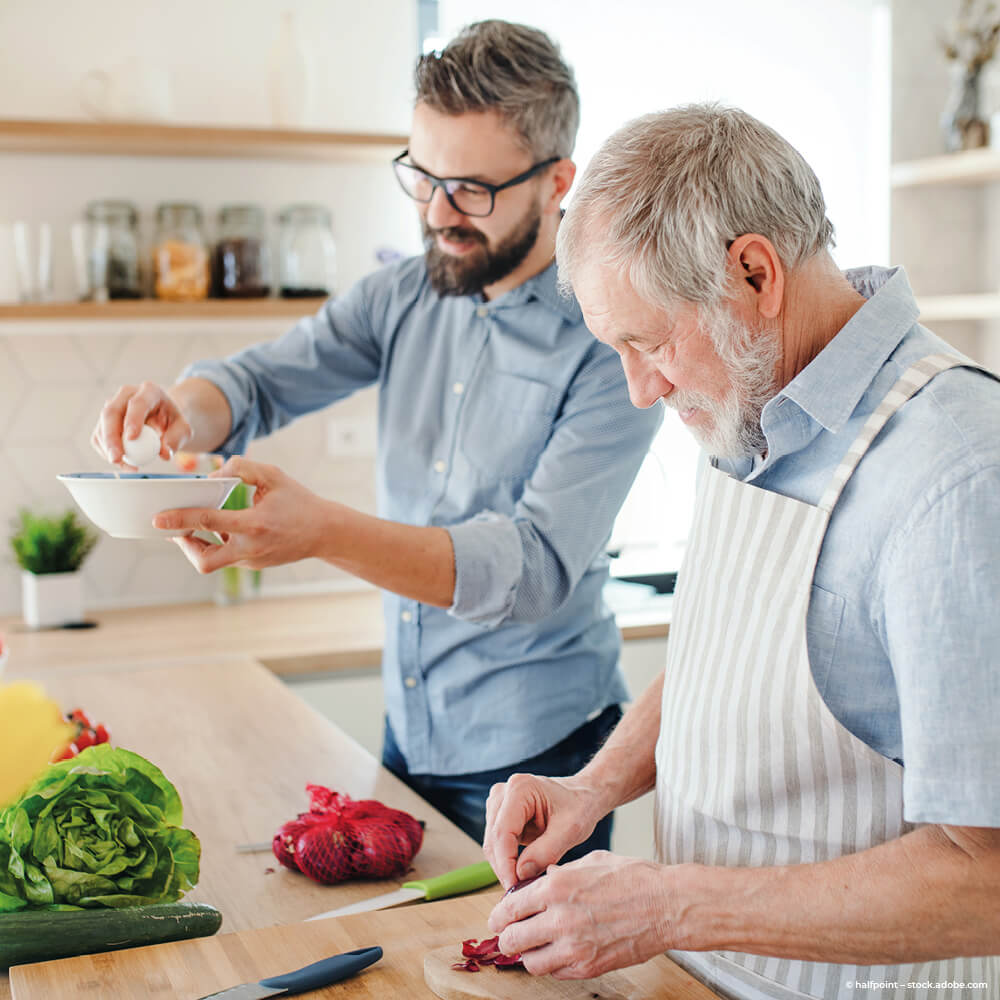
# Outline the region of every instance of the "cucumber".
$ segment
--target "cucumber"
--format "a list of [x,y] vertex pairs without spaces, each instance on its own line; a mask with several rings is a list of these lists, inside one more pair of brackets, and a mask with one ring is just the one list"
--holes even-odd
[[218,931],[223,917],[215,907],[201,903],[175,902],[123,908],[86,909],[73,911],[27,910],[0,915],[0,972],[15,965],[212,935]]

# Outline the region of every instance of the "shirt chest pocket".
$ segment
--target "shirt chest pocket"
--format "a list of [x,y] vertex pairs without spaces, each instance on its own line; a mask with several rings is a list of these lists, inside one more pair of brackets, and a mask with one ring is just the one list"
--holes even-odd
[[466,395],[459,428],[459,451],[470,467],[479,474],[502,479],[525,478],[531,473],[550,435],[559,397],[555,390],[547,384],[524,376],[500,372],[494,372]]
[[810,666],[816,688],[823,697],[827,696],[830,679],[830,672],[836,650],[845,608],[845,601],[842,596],[829,592],[813,584],[808,612],[808,647]]

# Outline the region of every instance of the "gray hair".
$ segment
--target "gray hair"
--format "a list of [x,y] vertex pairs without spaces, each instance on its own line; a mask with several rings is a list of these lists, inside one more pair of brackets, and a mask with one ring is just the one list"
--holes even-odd
[[563,61],[558,48],[547,35],[537,29],[500,20],[486,20],[468,25],[441,51],[422,55],[415,69],[416,100],[447,114],[495,110],[514,127],[529,152],[540,161],[553,156],[568,157],[572,154],[579,122],[579,100],[573,70]]
[[739,109],[701,103],[643,116],[626,124],[607,139],[590,162],[558,230],[557,247],[561,286],[567,291],[583,259],[599,255],[600,262],[624,271],[636,292],[649,303],[669,311],[681,301],[711,307],[720,305],[733,290],[727,272],[727,247],[731,240],[750,232],[771,240],[785,268],[792,269],[833,244],[833,228],[825,214],[825,203],[817,177],[801,155],[780,134]]

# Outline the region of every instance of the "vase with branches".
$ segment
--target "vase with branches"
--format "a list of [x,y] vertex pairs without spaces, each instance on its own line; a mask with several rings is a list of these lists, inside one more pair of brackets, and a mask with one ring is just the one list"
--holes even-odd
[[981,88],[983,72],[995,56],[1000,38],[1000,13],[994,0],[960,0],[957,16],[946,32],[940,36],[939,43],[946,58],[952,65],[953,89],[941,121],[946,149],[951,152],[985,146],[989,141],[989,127],[981,111]]

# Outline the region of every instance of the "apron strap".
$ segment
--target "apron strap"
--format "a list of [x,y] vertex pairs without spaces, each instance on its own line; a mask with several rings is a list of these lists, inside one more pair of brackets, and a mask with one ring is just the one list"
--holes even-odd
[[856,438],[840,462],[824,492],[818,506],[827,512],[832,511],[847,481],[875,438],[894,413],[931,379],[941,372],[957,366],[969,366],[970,362],[955,356],[946,354],[927,355],[907,369],[871,414]]

